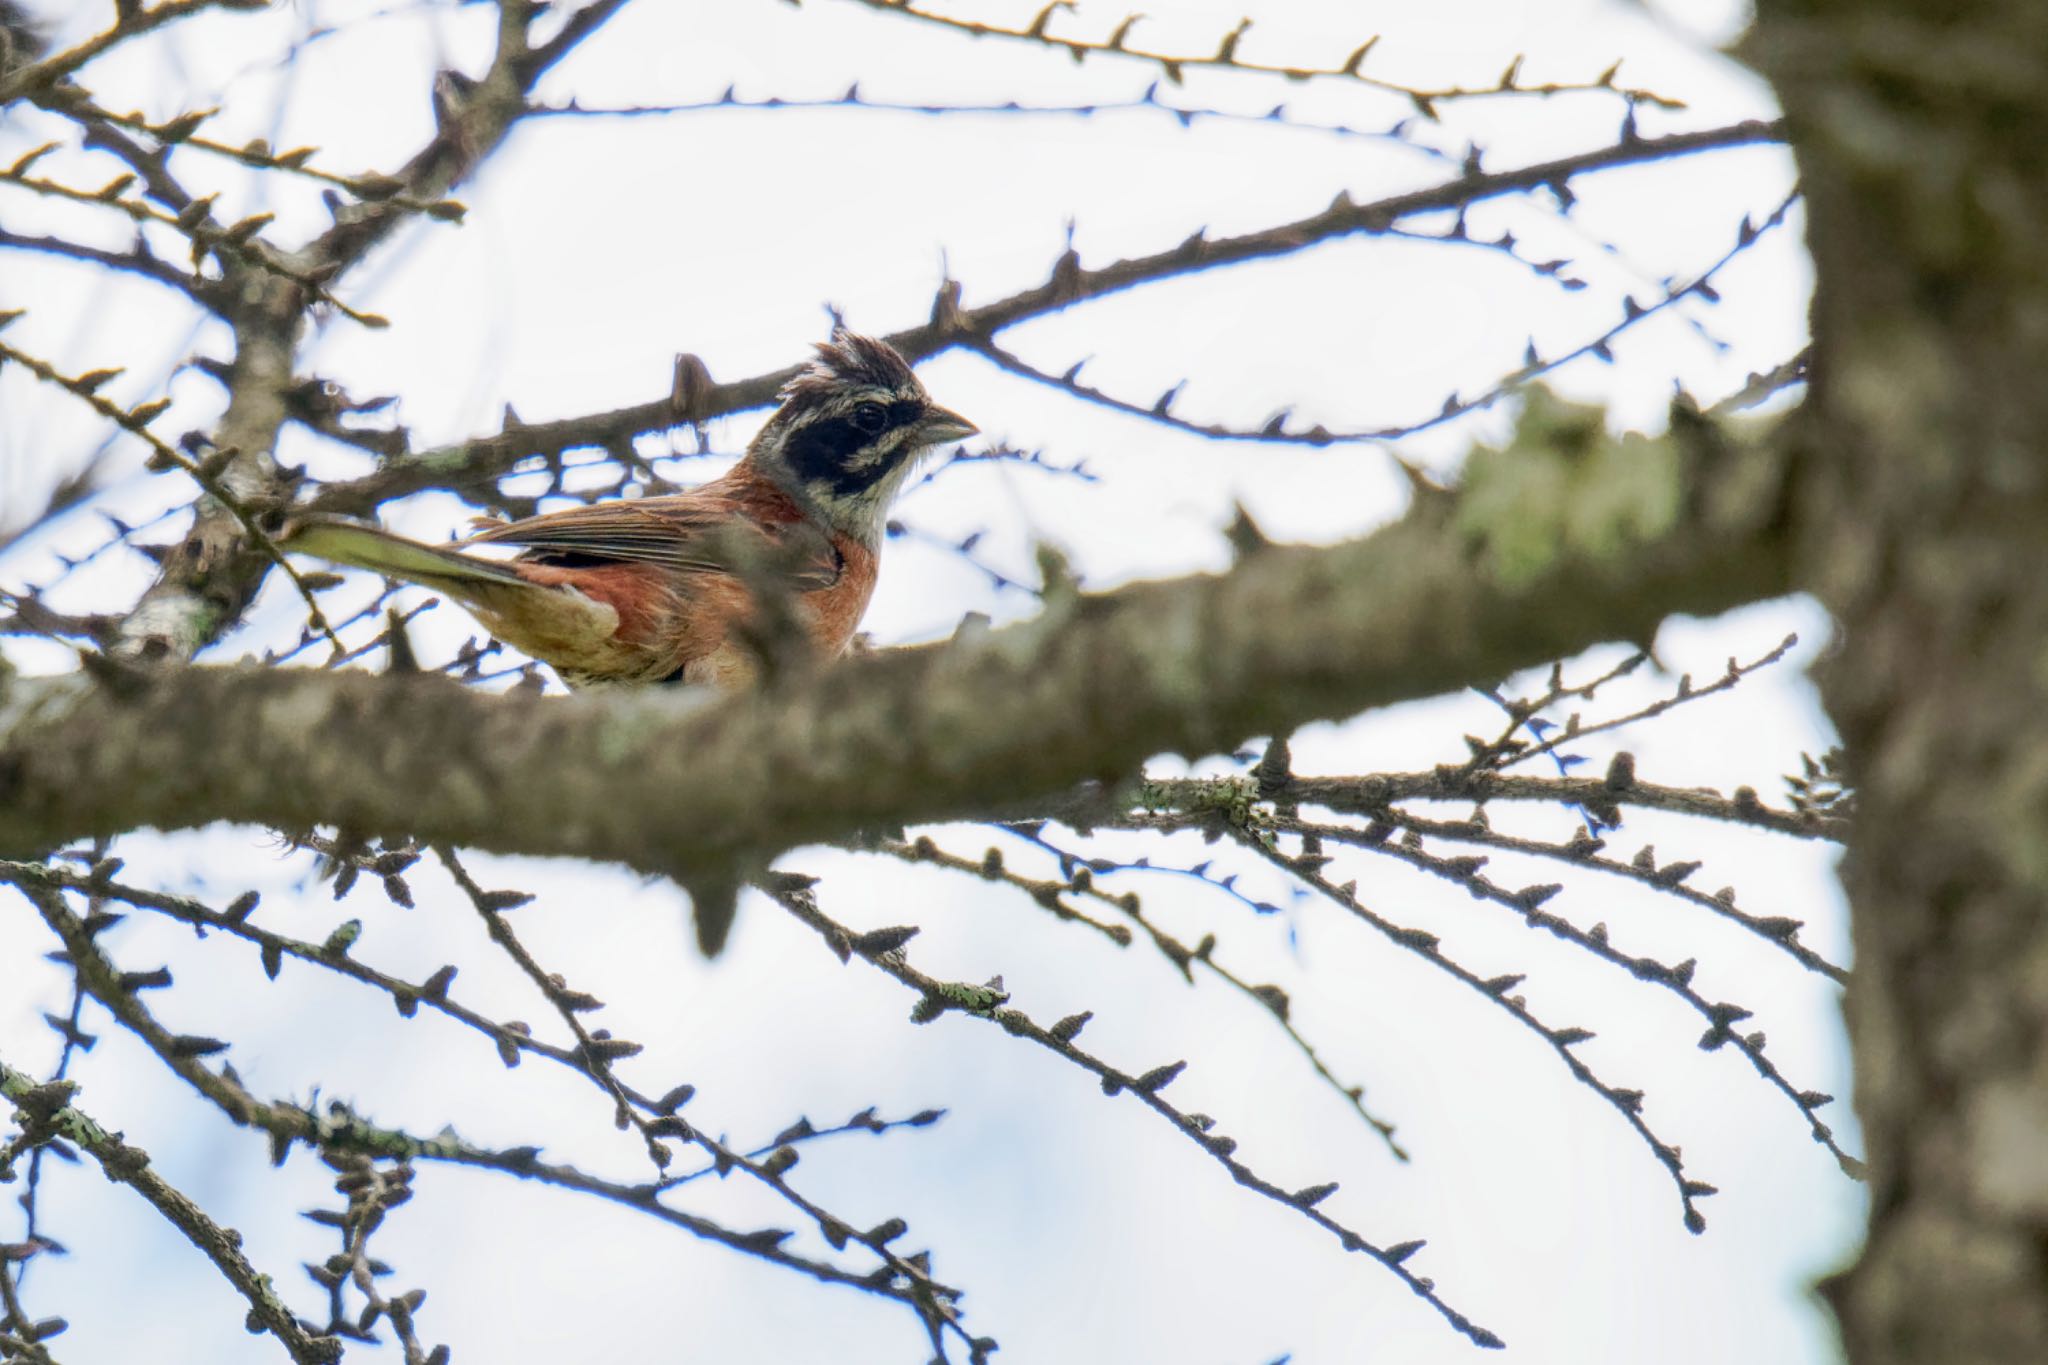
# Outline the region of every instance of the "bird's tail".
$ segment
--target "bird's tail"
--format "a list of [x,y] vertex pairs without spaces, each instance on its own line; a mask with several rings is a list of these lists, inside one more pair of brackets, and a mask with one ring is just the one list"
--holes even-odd
[[454,550],[431,546],[361,524],[325,518],[308,518],[291,527],[280,543],[281,548],[462,596],[490,586],[533,586],[511,566]]

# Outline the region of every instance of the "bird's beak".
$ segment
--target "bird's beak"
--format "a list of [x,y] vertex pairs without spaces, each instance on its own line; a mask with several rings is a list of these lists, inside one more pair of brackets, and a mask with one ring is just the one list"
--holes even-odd
[[946,408],[931,405],[919,421],[919,430],[922,441],[927,444],[940,444],[960,440],[978,433],[979,429],[974,423]]

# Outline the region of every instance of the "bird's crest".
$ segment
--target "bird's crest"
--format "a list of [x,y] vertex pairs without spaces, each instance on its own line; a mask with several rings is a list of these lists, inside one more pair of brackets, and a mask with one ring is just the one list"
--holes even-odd
[[886,342],[841,328],[836,328],[830,340],[816,345],[816,355],[783,388],[778,397],[785,402],[804,398],[817,399],[849,386],[871,386],[893,391],[916,387],[914,372],[902,356]]

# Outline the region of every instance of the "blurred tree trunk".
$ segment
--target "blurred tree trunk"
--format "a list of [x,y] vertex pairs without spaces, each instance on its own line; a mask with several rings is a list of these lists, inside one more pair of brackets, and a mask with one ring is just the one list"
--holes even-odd
[[1800,571],[1841,623],[1841,644],[1819,676],[1858,790],[1856,833],[1842,872],[1853,909],[1857,975],[1848,1002],[1860,1115],[1868,1130],[1873,1208],[1861,1261],[1829,1285],[1853,1363],[2048,1361],[2048,246],[2048,5],[2041,0],[1762,0],[1751,56],[1774,82],[1786,109],[1810,204],[1816,351],[1800,509]]

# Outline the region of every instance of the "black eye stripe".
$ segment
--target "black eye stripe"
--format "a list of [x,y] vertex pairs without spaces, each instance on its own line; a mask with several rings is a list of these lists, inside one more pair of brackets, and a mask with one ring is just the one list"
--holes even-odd
[[876,438],[857,428],[849,418],[828,418],[813,422],[791,434],[787,448],[790,466],[799,477],[808,482],[823,482],[836,494],[857,492],[871,485],[889,472],[889,462],[878,462],[863,468],[849,468],[852,458]]
[[920,419],[927,407],[921,399],[900,399],[885,404],[873,403],[868,405],[880,408],[886,419],[879,431],[864,431],[857,423],[854,410],[838,416],[815,419],[791,431],[785,449],[791,470],[805,482],[822,484],[834,495],[858,494],[886,477],[907,451],[892,452],[892,456],[857,469],[849,467],[855,456],[896,430]]

